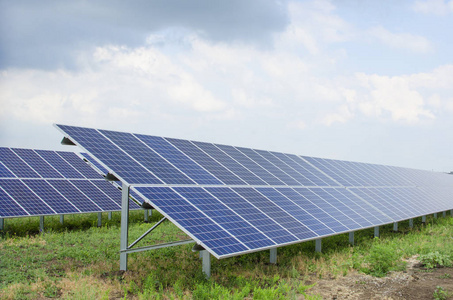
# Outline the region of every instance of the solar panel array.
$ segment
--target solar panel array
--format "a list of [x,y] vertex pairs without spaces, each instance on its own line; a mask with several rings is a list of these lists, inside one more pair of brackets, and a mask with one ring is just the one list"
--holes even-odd
[[[10,148],[0,147],[0,218],[53,215],[58,214],[68,214],[111,211],[117,211],[121,209],[121,192],[96,172],[76,154],[71,152]],[[137,204],[131,201],[131,208],[140,208]]]
[[144,197],[153,206],[217,258],[222,258],[257,251],[400,221],[453,208],[453,176],[425,171],[379,165],[300,156],[282,153],[207,143],[137,134],[62,125],[56,125],[68,138],[93,156],[100,165],[125,183],[132,186],[132,190]]

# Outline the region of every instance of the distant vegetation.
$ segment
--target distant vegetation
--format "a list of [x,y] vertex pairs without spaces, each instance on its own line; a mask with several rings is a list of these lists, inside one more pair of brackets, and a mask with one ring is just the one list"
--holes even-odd
[[[453,258],[453,217],[435,219],[428,217],[426,225],[422,225],[420,218],[414,222],[414,228],[410,229],[407,222],[400,223],[398,232],[392,232],[392,225],[381,227],[381,238],[373,238],[373,228],[355,232],[355,246],[351,247],[348,242],[348,235],[344,234],[323,239],[322,253],[314,253],[314,241],[278,248],[278,265],[269,264],[269,250],[221,260],[212,259],[212,278],[206,281],[201,271],[201,261],[198,254],[191,251],[193,244],[131,254],[129,261],[129,272],[119,272],[120,213],[114,213],[112,220],[107,220],[107,214],[103,215],[103,227],[97,228],[97,214],[66,216],[64,225],[60,225],[58,217],[46,217],[46,234],[38,234],[39,218],[26,218],[8,219],[0,240],[0,299],[31,299],[40,298],[91,299],[127,298],[136,299],[191,299],[241,299],[245,297],[256,299],[294,299],[303,294],[308,299],[320,299],[320,296],[310,294],[310,288],[321,278],[333,278],[346,275],[354,270],[377,276],[384,276],[392,270],[402,270],[405,266],[403,259],[418,254],[426,267],[441,265],[451,265]],[[146,245],[187,238],[178,228],[169,222],[165,222],[144,240]],[[143,222],[143,212],[134,210],[131,214],[130,241],[134,240],[162,217],[155,211],[148,224]],[[437,289],[434,296],[440,299],[444,294],[444,290]]]

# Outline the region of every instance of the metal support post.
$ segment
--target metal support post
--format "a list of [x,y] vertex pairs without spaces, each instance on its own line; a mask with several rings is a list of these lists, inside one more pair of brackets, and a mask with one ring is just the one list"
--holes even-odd
[[4,228],[4,219],[2,218],[0,218],[0,230],[3,230]]
[[62,224],[63,226],[64,222],[64,215],[60,215],[60,224]]
[[352,245],[354,245],[354,232],[349,232],[349,243]]
[[316,239],[315,242],[315,252],[321,252],[322,243],[322,239],[320,238],[318,239]]
[[98,214],[98,221],[97,226],[100,227],[102,226],[102,214],[100,211]]
[[202,270],[206,277],[206,278],[210,278],[211,274],[211,259],[210,254],[208,251],[204,250],[202,251],[201,251],[203,256],[202,265]]
[[437,220],[437,213],[435,213],[433,215],[435,220],[436,218]]
[[451,210],[450,211],[450,215],[453,216],[453,209]]
[[[120,249],[123,250],[127,250],[128,246],[128,229],[129,221],[128,223],[129,213],[129,187],[123,182],[122,189],[122,196],[121,219],[121,226]],[[126,271],[127,267],[128,253],[126,252],[120,252],[120,270]]]
[[443,217],[446,218],[447,212],[445,210],[443,213]]
[[374,237],[379,237],[379,226],[375,226],[377,227],[374,227]]
[[409,219],[409,227],[412,228],[413,228],[413,219]]
[[276,248],[271,248],[270,251],[270,263],[272,264],[276,264],[277,262],[277,248],[275,247]]
[[422,223],[426,223],[426,215],[424,216],[422,216]]
[[148,222],[149,218],[148,220],[148,211],[146,208],[144,211],[144,221],[147,222]]
[[39,228],[40,232],[42,232],[43,234],[44,230],[44,216],[40,216],[39,223]]
[[108,220],[111,220],[112,218],[112,212],[110,212],[112,211],[108,212]]
[[393,225],[393,231],[398,231],[398,222],[394,222]]

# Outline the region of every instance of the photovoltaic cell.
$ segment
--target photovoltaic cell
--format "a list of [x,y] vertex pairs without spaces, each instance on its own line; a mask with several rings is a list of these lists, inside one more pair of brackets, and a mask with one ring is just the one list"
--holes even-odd
[[43,159],[35,152],[31,149],[23,149],[15,148],[11,150],[29,165],[36,172],[43,178],[62,178],[62,175],[55,170],[52,166]]
[[17,204],[1,187],[0,190],[0,218],[18,216],[28,216],[28,213]]
[[82,160],[80,158],[78,155],[72,152],[68,152],[56,151],[56,153],[75,169],[85,178],[90,179],[100,179],[99,174]]
[[52,165],[59,173],[63,175],[64,178],[84,178],[84,176],[73,167],[56,153],[57,152],[41,150],[36,150],[36,153]]
[[194,182],[148,147],[142,142],[134,136],[132,134],[116,132],[112,131],[100,130],[100,132],[114,143],[144,167],[166,184],[193,184]]
[[[5,161],[0,161],[0,172],[3,176],[0,185],[0,218],[62,214],[67,214],[88,212],[117,211],[121,209],[121,191],[115,188],[78,156],[74,152],[69,152],[15,148],[0,148],[1,158]],[[141,209],[138,205],[131,200],[130,209]],[[4,164],[12,166],[11,171]]]
[[94,129],[66,126],[61,126],[59,127],[72,137],[75,141],[83,146],[85,150],[116,172],[115,174],[121,179],[127,182],[154,184],[162,184],[163,182],[157,178],[141,165],[109,140],[103,135]]
[[80,153],[81,156],[87,161],[88,161],[91,166],[98,170],[98,173],[102,175],[106,175],[109,171],[97,161],[90,155],[87,153]]
[[4,164],[0,162],[0,178],[15,178],[16,176],[7,169]]
[[40,176],[34,171],[24,162],[10,149],[1,147],[0,150],[0,161],[12,172],[18,176],[16,177],[25,178],[40,178]]
[[17,179],[0,179],[0,184],[1,188],[23,208],[31,215],[45,215],[54,214],[56,213],[37,196],[21,181]]
[[233,173],[218,162],[202,151],[197,147],[189,141],[175,139],[165,138],[169,142],[201,166],[202,166],[209,172],[225,184],[232,185],[245,185],[246,183]]
[[175,223],[180,225],[191,237],[198,241],[208,249],[220,255],[226,255],[238,252],[242,252],[248,250],[246,246],[230,234],[223,229],[208,217],[170,188],[166,187],[137,187],[136,190],[148,199],[152,199],[152,203]]
[[79,213],[80,211],[67,200],[55,189],[51,186],[44,180],[32,179],[27,180],[23,180],[23,183],[29,188],[41,199],[55,211],[55,213],[61,214],[72,213]]
[[194,142],[194,144],[213,158],[218,162],[230,170],[244,181],[251,185],[268,185],[264,181],[233,159],[213,144],[207,143],[198,142]]
[[141,135],[134,135],[138,138],[157,153],[166,159],[176,167],[189,176],[194,181],[199,184],[206,184],[208,185],[213,184],[218,185],[222,183],[200,166],[179,150],[164,139],[165,138],[151,136]]

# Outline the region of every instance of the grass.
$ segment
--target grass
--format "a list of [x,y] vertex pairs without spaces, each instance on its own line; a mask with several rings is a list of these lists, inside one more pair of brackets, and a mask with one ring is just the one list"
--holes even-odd
[[[191,251],[193,244],[129,254],[129,271],[119,272],[120,213],[114,213],[112,220],[107,220],[107,214],[103,215],[103,227],[97,228],[97,214],[66,216],[64,224],[60,224],[58,217],[46,217],[46,234],[39,234],[39,218],[20,218],[7,220],[0,241],[0,299],[33,299],[37,298],[96,299],[124,298],[129,299],[242,299],[246,297],[253,299],[294,299],[302,295],[307,299],[320,299],[319,295],[310,295],[310,289],[319,279],[342,277],[355,270],[377,276],[385,276],[388,272],[404,268],[403,259],[417,254],[425,256],[435,264],[452,261],[453,255],[453,218],[428,218],[424,226],[419,219],[414,222],[414,228],[408,228],[408,222],[400,222],[398,232],[392,232],[393,225],[381,226],[379,238],[373,238],[373,228],[355,232],[355,246],[351,247],[348,242],[348,235],[344,234],[323,239],[323,253],[314,253],[314,241],[278,248],[278,264],[269,264],[269,250],[220,260],[211,259],[211,279],[205,279],[201,271],[202,264],[198,254]],[[166,220],[142,241],[141,245],[172,241],[188,238],[175,226]],[[162,216],[155,212],[147,224],[143,222],[143,211],[133,211],[130,215],[130,241],[134,240],[159,220]]]

